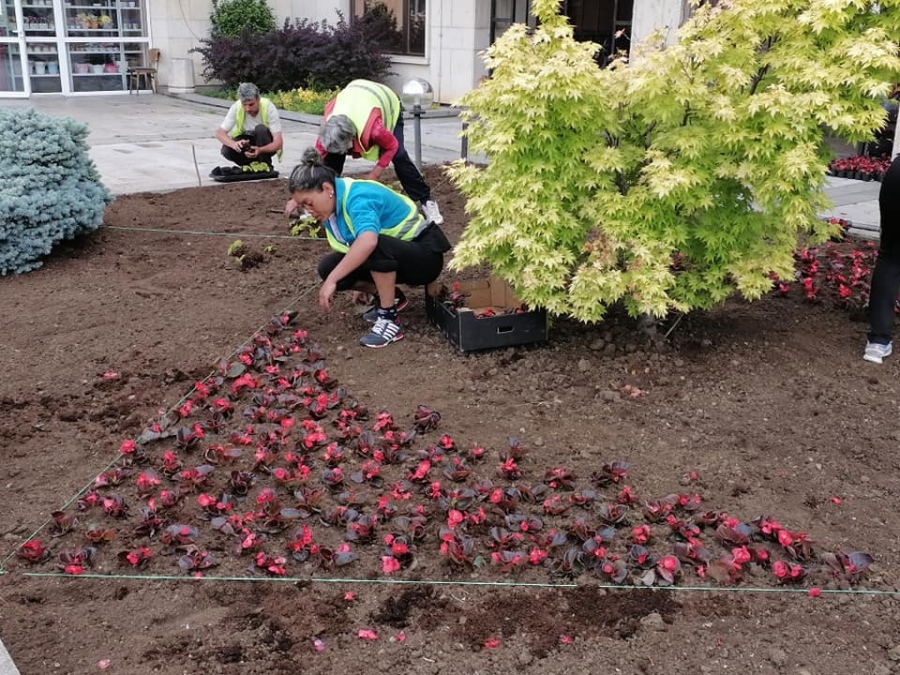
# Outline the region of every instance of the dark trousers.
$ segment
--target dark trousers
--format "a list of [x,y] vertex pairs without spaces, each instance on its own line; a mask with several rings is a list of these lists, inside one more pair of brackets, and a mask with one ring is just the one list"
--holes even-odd
[[891,342],[895,317],[895,302],[900,291],[900,257],[888,254],[881,249],[878,254],[872,278],[869,305],[870,331],[868,335],[869,342],[887,344]]
[[[271,166],[273,154],[261,154],[254,158],[247,157],[243,152],[239,152],[227,146],[222,145],[221,155],[236,165],[243,166],[248,165],[253,162],[265,162]],[[253,147],[261,147],[269,144],[274,140],[270,129],[266,126],[261,124],[256,126],[253,134],[243,134],[235,140],[248,140]]]
[[[425,203],[431,199],[430,188],[411,159],[405,147],[403,127],[403,118],[401,114],[393,130],[393,134],[397,139],[399,147],[393,159],[392,164],[398,179],[410,199],[417,203]],[[346,154],[339,154],[327,153],[323,163],[334,170],[338,176],[342,175]]]
[[893,161],[883,178],[879,194],[880,226],[881,230],[879,250],[871,284],[869,304],[870,331],[868,337],[870,342],[885,344],[891,342],[894,322],[894,307],[900,287],[900,154]]
[[[438,226],[432,225],[413,241],[406,241],[392,237],[380,235],[376,248],[364,263],[337,283],[337,290],[352,290],[358,281],[373,282],[371,272],[396,272],[396,283],[413,286],[424,286],[438,278],[443,268],[443,253],[450,248],[449,242]],[[345,254],[337,252],[332,252],[323,256],[318,263],[318,272],[323,281],[343,258]]]

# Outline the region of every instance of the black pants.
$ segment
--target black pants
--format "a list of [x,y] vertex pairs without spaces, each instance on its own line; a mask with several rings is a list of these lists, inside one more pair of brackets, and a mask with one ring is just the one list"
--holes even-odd
[[[233,163],[242,166],[248,165],[254,162],[265,162],[271,166],[273,154],[260,154],[255,158],[249,158],[243,152],[239,152],[227,146],[222,145],[221,155]],[[260,124],[255,127],[253,134],[242,134],[235,140],[249,140],[251,145],[258,148],[270,144],[273,140],[273,136],[270,130],[267,126]]]
[[888,344],[892,339],[894,320],[894,307],[900,287],[900,155],[897,156],[884,176],[879,194],[880,226],[881,230],[879,250],[872,278],[869,303],[870,330],[868,338],[871,343]]
[[[409,156],[404,143],[403,118],[401,113],[393,130],[393,134],[396,138],[399,146],[392,162],[397,177],[407,195],[416,203],[423,203],[431,199],[430,188]],[[327,153],[323,163],[334,170],[338,176],[342,175],[346,154],[339,154]]]
[[[373,282],[371,272],[396,272],[396,283],[413,286],[424,286],[438,278],[443,268],[443,253],[450,249],[450,245],[444,234],[437,225],[432,225],[413,241],[405,241],[392,237],[380,235],[375,249],[364,263],[337,283],[337,290],[353,290],[357,282]],[[322,257],[318,264],[318,273],[324,281],[344,257],[344,253],[332,252]]]

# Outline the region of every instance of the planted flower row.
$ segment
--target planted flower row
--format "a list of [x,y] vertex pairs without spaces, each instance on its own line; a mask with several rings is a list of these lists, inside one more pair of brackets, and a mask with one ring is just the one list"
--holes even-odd
[[868,306],[872,272],[877,254],[874,242],[867,242],[854,249],[829,242],[822,246],[797,249],[794,254],[795,270],[794,279],[783,279],[772,273],[773,291],[777,296],[788,297],[794,288],[799,288],[804,300],[811,303],[825,302],[838,308],[859,312]]
[[435,431],[442,422],[440,413],[420,405],[403,425],[386,409],[374,414],[347,394],[327,372],[323,353],[302,330],[290,332],[288,316],[275,320],[232,360],[220,363],[216,374],[198,383],[179,405],[149,425],[139,437],[121,442],[119,463],[99,476],[71,510],[54,512],[47,545],[35,538],[18,549],[21,559],[76,575],[89,569],[106,574],[122,568],[166,575],[174,565],[187,574],[202,575],[215,566],[244,567],[249,574],[310,577],[352,565],[356,575],[402,575],[423,564],[469,574],[542,574],[559,579],[588,574],[603,582],[616,584],[671,585],[689,574],[695,583],[739,584],[748,574],[769,576],[772,583],[857,583],[873,560],[867,553],[818,551],[806,533],[790,529],[767,515],[748,521],[711,508],[696,490],[659,496],[642,496],[629,480],[630,468],[626,462],[608,462],[582,478],[567,467],[535,467],[524,444],[513,438],[498,453]]
[[849,157],[833,160],[829,165],[829,173],[834,176],[851,178],[868,181],[874,180],[880,181],[890,165],[890,158],[885,156],[874,158],[863,155]]

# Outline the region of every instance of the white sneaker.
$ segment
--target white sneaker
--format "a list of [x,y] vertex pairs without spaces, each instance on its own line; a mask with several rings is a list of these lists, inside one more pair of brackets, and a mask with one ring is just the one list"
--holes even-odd
[[867,361],[879,364],[883,363],[883,359],[892,354],[892,343],[883,344],[867,342],[864,354],[863,359]]
[[431,200],[423,202],[422,207],[427,221],[439,225],[443,224],[444,220],[435,201]]

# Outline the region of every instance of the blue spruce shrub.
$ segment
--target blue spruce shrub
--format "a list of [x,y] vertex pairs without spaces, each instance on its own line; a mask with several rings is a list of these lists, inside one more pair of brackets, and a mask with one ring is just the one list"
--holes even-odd
[[86,142],[88,127],[70,118],[53,118],[34,110],[0,109],[0,275],[26,272],[40,267],[44,256],[58,243],[98,229],[102,223],[105,207],[113,201],[113,197],[101,182],[97,170],[89,156]]

